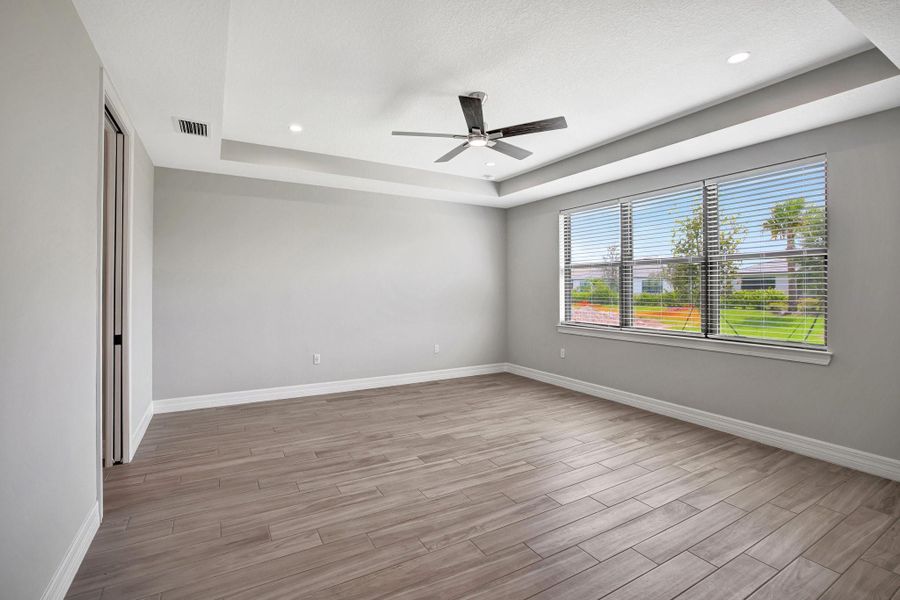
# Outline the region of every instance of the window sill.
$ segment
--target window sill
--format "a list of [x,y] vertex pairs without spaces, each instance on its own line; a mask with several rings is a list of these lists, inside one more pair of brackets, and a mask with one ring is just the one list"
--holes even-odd
[[751,356],[820,365],[829,365],[833,354],[826,350],[815,350],[800,348],[769,346],[762,344],[738,342],[716,339],[683,337],[639,331],[628,331],[595,327],[559,324],[556,330],[561,333],[660,345]]

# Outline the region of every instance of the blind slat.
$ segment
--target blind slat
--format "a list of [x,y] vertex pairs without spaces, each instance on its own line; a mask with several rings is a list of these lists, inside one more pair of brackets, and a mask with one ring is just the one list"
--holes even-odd
[[670,191],[625,198],[618,202],[567,210],[559,217],[569,225],[561,247],[562,290],[560,311],[567,323],[651,330],[681,335],[739,338],[763,343],[824,348],[826,343],[827,275],[826,162],[821,159],[698,183]]

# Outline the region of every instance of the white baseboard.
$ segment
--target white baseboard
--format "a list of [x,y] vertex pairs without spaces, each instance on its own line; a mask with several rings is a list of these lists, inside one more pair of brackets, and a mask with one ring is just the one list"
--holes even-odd
[[506,371],[514,374],[642,409],[738,436],[889,479],[900,481],[900,460],[889,458],[788,432],[629,392],[514,364],[507,364]]
[[95,502],[79,528],[66,553],[41,596],[41,600],[63,600],[100,525],[99,504]]
[[288,399],[309,396],[353,391],[472,376],[504,372],[506,368],[505,362],[464,367],[344,380],[223,393],[162,399],[153,401],[153,410],[155,414],[267,401]]
[[503,372],[507,372],[624,404],[728,433],[900,482],[900,460],[889,458],[753,423],[609,387],[509,363],[498,363],[448,369],[261,389],[154,400],[151,414],[174,412],[353,391]]
[[130,462],[134,457],[141,442],[152,419],[154,412],[154,402],[150,401],[135,431],[131,433],[130,440],[128,461]]

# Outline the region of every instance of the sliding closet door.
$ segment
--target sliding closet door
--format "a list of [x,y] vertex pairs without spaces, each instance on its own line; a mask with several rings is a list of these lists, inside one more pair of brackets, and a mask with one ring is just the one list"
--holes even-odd
[[103,385],[103,464],[108,466],[122,461],[124,452],[123,443],[124,419],[123,410],[124,388],[123,379],[124,371],[123,348],[125,273],[124,253],[125,215],[125,136],[111,115],[107,111],[104,132],[104,226],[103,249],[104,254],[102,335]]

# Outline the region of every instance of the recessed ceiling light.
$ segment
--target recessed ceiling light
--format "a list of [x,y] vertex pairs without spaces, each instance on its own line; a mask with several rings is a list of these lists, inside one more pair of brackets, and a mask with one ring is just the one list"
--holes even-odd
[[300,133],[303,129],[301,125],[294,123],[289,126],[290,131],[296,133]]
[[495,165],[496,163],[494,162],[485,162],[485,166],[490,167],[496,166]]
[[728,64],[737,64],[741,63],[745,61],[750,58],[750,52],[743,51],[734,54],[727,59]]
[[494,178],[494,176],[490,174],[487,174],[483,175],[483,178],[487,180],[493,180]]

